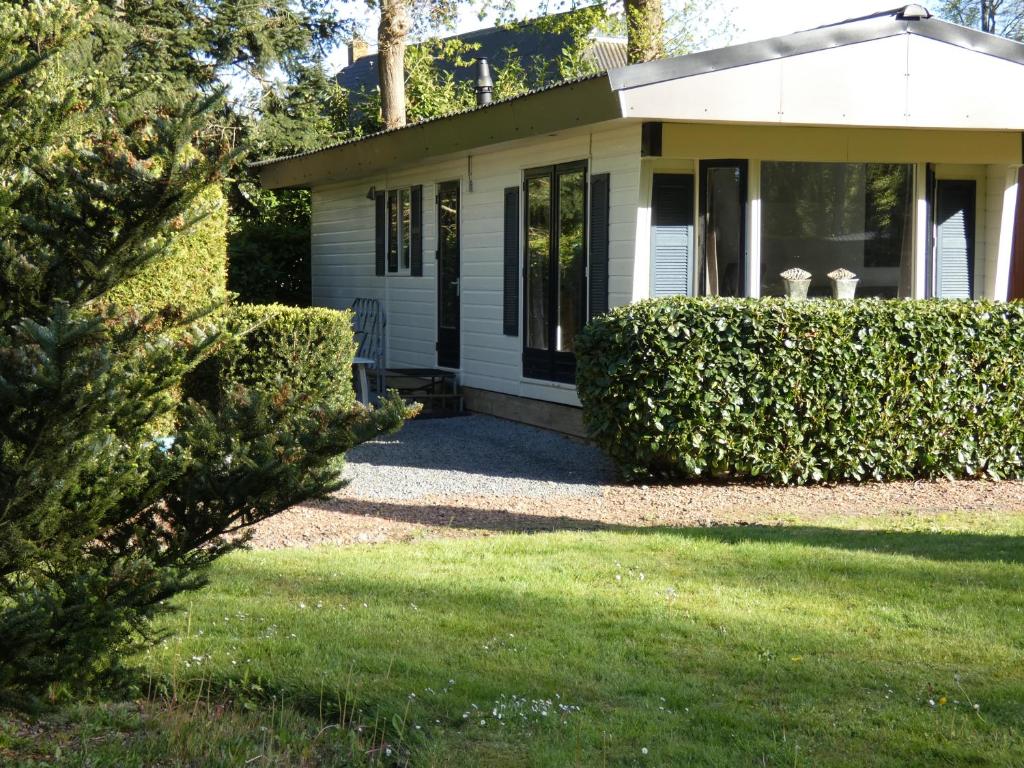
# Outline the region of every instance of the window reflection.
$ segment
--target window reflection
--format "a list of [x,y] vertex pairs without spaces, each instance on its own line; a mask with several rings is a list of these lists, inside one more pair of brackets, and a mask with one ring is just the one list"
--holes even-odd
[[399,191],[400,211],[400,231],[398,240],[401,257],[400,260],[400,268],[403,270],[409,269],[411,261],[410,257],[411,253],[411,209],[410,190],[406,188]]
[[397,271],[398,265],[399,226],[398,203],[398,192],[392,189],[388,194],[388,245],[387,249],[388,271],[391,272]]
[[459,306],[458,289],[459,270],[458,221],[458,185],[443,185],[439,198],[441,294],[440,317],[439,321],[442,328],[453,329],[457,327]]
[[781,272],[797,266],[812,274],[809,296],[832,295],[827,273],[842,266],[858,275],[857,296],[905,297],[911,294],[913,179],[912,166],[895,164],[860,164],[785,162],[763,162],[762,167],[762,295],[783,295]]
[[533,349],[549,350],[548,308],[550,299],[549,275],[551,236],[551,176],[528,178],[527,185],[526,280],[526,344]]
[[569,352],[574,351],[574,340],[581,327],[582,317],[582,290],[585,274],[584,230],[585,226],[584,195],[585,172],[581,169],[559,174],[559,196],[558,205],[559,227],[558,259],[559,267],[559,292],[558,325],[556,336],[556,349]]
[[745,165],[729,164],[707,165],[704,170],[704,194],[705,216],[704,253],[700,283],[706,295],[731,296],[741,296],[743,292],[744,237],[746,208],[746,187]]

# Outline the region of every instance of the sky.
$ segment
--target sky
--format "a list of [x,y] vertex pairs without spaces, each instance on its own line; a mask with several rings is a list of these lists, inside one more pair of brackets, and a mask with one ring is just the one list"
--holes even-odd
[[[728,16],[735,30],[730,39],[721,44],[736,44],[772,37],[889,9],[904,4],[904,0],[715,0],[712,13],[719,19]],[[481,21],[470,7],[462,12],[456,32],[461,33],[492,26],[492,20]],[[538,3],[534,0],[517,0],[517,9],[521,17],[535,16]],[[339,69],[347,64],[347,48],[342,44],[331,58],[332,68]],[[366,37],[372,41],[375,36],[376,20],[367,17]],[[667,0],[666,7],[677,6],[682,0]]]

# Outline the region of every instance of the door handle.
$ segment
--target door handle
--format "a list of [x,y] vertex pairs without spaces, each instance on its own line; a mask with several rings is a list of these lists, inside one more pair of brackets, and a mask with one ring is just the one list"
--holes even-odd
[[456,296],[459,297],[461,296],[461,283],[460,279],[456,279],[450,283],[454,287],[456,292]]

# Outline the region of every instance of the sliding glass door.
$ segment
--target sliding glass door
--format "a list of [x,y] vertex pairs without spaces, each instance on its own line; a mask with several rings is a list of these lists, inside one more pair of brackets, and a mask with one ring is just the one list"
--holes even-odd
[[574,340],[586,319],[586,162],[578,162],[533,169],[525,173],[525,240],[524,313],[525,321],[523,371],[525,377],[566,382],[575,382]]

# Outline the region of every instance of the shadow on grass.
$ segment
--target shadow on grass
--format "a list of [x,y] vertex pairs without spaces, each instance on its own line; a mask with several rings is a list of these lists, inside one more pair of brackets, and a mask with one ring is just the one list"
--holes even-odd
[[[486,714],[500,696],[552,697],[557,693],[582,709],[567,720],[588,764],[632,765],[641,745],[650,745],[660,765],[794,764],[792,743],[800,743],[801,765],[1002,765],[1020,744],[1021,681],[1012,671],[1020,630],[1020,594],[1013,569],[975,562],[940,566],[928,561],[864,558],[837,574],[831,554],[763,546],[732,558],[726,546],[692,548],[681,558],[670,540],[644,540],[642,531],[627,529],[629,536],[505,540],[497,549],[487,543],[443,544],[416,558],[372,548],[235,557],[227,562],[189,622],[207,633],[189,640],[182,658],[211,653],[221,666],[201,668],[207,687],[241,690],[255,674],[265,695],[272,692],[312,715],[354,699],[366,708],[365,723],[408,711],[411,721],[426,723],[441,750],[495,746],[508,761],[456,760],[448,764],[570,765],[571,749],[558,751],[570,733],[556,726],[498,737],[494,721],[480,729],[461,714],[479,706]],[[723,544],[783,542],[784,529],[736,528],[669,532]],[[857,541],[866,532],[805,528],[798,543],[827,548],[852,533],[844,548],[878,551],[874,541]],[[972,696],[984,703],[984,721],[967,706],[940,711],[928,706],[929,696],[958,696],[961,675]],[[944,534],[895,534],[914,548],[932,552]],[[218,644],[254,661],[245,673],[216,652]],[[226,601],[249,618],[226,620]],[[616,735],[610,754],[604,755],[605,731]],[[648,571],[640,580],[629,565]],[[311,608],[322,599],[324,614]]]
[[401,523],[446,527],[457,529],[531,533],[565,531],[620,530],[627,528],[596,519],[522,513],[498,509],[485,509],[417,503],[386,502],[346,498],[342,500],[312,501],[302,504],[306,508],[371,518],[378,518]]
[[591,518],[524,513],[510,511],[409,503],[382,502],[346,499],[342,502],[311,502],[308,507],[403,523],[497,532],[537,533],[563,531],[610,531],[646,533],[668,533],[696,540],[707,540],[730,544],[747,542],[797,545],[920,557],[941,561],[985,561],[1024,564],[1024,536],[960,532],[906,531],[841,528],[818,526],[725,524],[709,526],[696,523],[692,526],[629,526]]
[[947,532],[875,530],[785,525],[772,526],[752,525],[726,525],[701,528],[660,528],[651,530],[668,532],[696,540],[706,540],[729,544],[751,543],[796,545],[834,549],[920,557],[938,561],[1024,563],[1024,537],[1011,535]]

